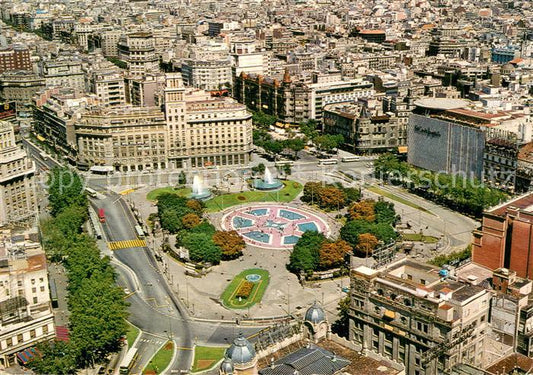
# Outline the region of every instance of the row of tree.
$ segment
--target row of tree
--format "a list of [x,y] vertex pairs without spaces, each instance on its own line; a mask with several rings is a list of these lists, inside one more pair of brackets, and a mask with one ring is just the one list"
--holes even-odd
[[304,139],[295,137],[282,140],[276,140],[269,134],[267,130],[261,129],[257,129],[253,131],[253,140],[254,144],[264,149],[268,153],[275,156],[285,152],[287,154],[292,153],[293,159],[296,159],[299,152],[305,148],[305,143]]
[[115,284],[116,275],[108,257],[100,258],[100,252],[93,238],[82,232],[82,226],[88,216],[88,205],[81,178],[76,174],[66,169],[55,169],[51,171],[49,182],[49,199],[51,212],[53,217],[42,224],[43,245],[47,255],[53,261],[62,262],[67,272],[68,280],[68,300],[70,341],[66,342],[55,341],[38,345],[43,357],[31,361],[28,366],[38,373],[45,374],[71,374],[82,368],[90,367],[97,363],[103,362],[109,354],[121,350],[121,340],[127,332],[126,319],[128,315],[124,291]]
[[315,271],[327,270],[341,266],[345,264],[347,257],[354,249],[344,240],[330,241],[321,233],[313,231],[307,231],[301,237],[295,245],[291,254],[288,269],[292,272],[299,273],[303,271],[307,273]]
[[301,199],[304,202],[312,204],[316,204],[321,208],[327,210],[341,210],[350,204],[359,200],[360,198],[360,190],[356,188],[346,188],[339,184],[326,184],[322,182],[309,182],[304,185],[303,193]]
[[237,258],[242,255],[242,251],[245,247],[245,243],[241,236],[235,231],[217,231],[213,225],[206,221],[203,217],[204,203],[197,200],[184,198],[175,194],[168,193],[158,196],[158,213],[162,228],[176,235],[176,245],[186,248],[189,252],[189,260],[196,262],[205,262],[213,264],[218,264],[222,260],[228,260]]
[[475,178],[468,178],[459,174],[453,175],[419,169],[399,160],[397,156],[392,154],[382,154],[374,163],[376,177],[383,179],[391,183],[403,186],[416,194],[458,211],[480,217],[484,209],[498,204],[506,199],[507,195],[502,191],[485,186]]
[[311,141],[319,151],[330,152],[340,147],[344,141],[344,137],[339,134],[334,135],[328,134],[321,134],[318,130],[318,124],[316,120],[311,119],[306,122],[300,124],[299,128],[301,133],[305,136],[306,140]]
[[367,257],[371,255],[373,251],[380,243],[387,244],[392,242],[397,239],[397,234],[394,228],[399,218],[394,209],[394,204],[385,201],[363,200],[364,201],[354,202],[348,209],[347,217],[348,221],[341,229],[340,234],[341,238],[349,243],[354,249],[354,255],[361,257]]

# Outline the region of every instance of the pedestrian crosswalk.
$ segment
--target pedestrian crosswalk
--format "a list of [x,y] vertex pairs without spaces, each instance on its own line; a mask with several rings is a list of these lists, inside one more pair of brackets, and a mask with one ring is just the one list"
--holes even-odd
[[108,246],[110,250],[116,250],[130,248],[141,247],[145,247],[146,245],[146,240],[137,238],[138,239],[120,241],[110,242],[108,242]]

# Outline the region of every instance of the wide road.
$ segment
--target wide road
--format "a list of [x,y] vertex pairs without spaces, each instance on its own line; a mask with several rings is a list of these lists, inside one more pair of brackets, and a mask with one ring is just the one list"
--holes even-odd
[[[119,272],[119,284],[129,289],[130,316],[129,321],[140,328],[143,332],[137,344],[139,358],[133,373],[139,373],[161,345],[169,339],[174,341],[178,349],[177,354],[171,366],[172,370],[188,371],[192,363],[194,345],[228,345],[240,332],[247,336],[257,332],[262,327],[237,327],[231,324],[223,324],[216,322],[202,322],[191,319],[179,300],[175,296],[158,267],[157,262],[149,248],[145,246],[115,250],[112,255],[113,263]],[[105,212],[106,221],[103,225],[104,232],[109,242],[115,242],[128,241],[137,239],[134,227],[136,223],[133,215],[127,204],[120,195],[106,192],[103,199],[93,199],[92,204],[95,209],[103,208]],[[98,190],[103,191],[102,187],[91,186]]]

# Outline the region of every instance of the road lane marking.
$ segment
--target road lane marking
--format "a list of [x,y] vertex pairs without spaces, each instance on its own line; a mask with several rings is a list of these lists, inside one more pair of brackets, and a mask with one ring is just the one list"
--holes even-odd
[[116,241],[108,242],[108,248],[111,250],[115,250],[131,248],[142,247],[146,247],[146,240],[137,238],[138,239],[130,240]]
[[184,350],[191,351],[195,349],[191,347],[190,347],[177,347],[177,350]]

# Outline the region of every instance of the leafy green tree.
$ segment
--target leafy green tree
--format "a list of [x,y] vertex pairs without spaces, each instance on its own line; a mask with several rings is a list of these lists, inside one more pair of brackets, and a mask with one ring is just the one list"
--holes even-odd
[[394,229],[390,224],[386,223],[377,223],[372,226],[370,233],[372,234],[378,238],[378,240],[382,241],[386,244],[387,244],[395,240],[398,236]]
[[292,151],[293,153],[293,159],[297,159],[298,152],[299,152],[304,149],[305,145],[305,143],[303,139],[299,138],[292,138],[284,141],[284,147]]
[[63,210],[71,205],[75,205],[79,207],[87,207],[87,198],[85,193],[82,179],[77,173],[67,168],[53,168],[50,173],[48,179],[49,195],[48,199],[52,216],[56,216]]
[[315,137],[314,142],[318,149],[322,150],[320,151],[330,152],[334,149],[339,147],[344,141],[343,135],[335,135],[325,134]]
[[266,168],[264,164],[263,163],[259,163],[258,165],[251,168],[253,173],[259,174],[263,174],[264,173]]
[[292,170],[290,165],[288,164],[284,164],[282,167],[283,173],[288,176],[289,175],[292,173]]
[[311,203],[317,202],[318,204],[320,190],[323,188],[323,184],[319,182],[308,182],[304,185],[303,194],[301,200],[308,203],[313,202]]
[[343,188],[344,191],[346,195],[346,204],[348,205],[354,202],[355,202],[359,201],[361,197],[361,193],[359,189],[350,187],[348,188]]
[[176,233],[183,228],[180,216],[177,210],[173,209],[165,209],[160,215],[160,219],[161,227],[171,233]]
[[290,261],[288,267],[289,270],[295,273],[299,273],[301,271],[307,272],[316,270],[319,264],[320,258],[320,253],[319,251],[322,244],[326,239],[322,233],[312,231],[308,231],[303,234],[295,245],[290,256]]
[[38,374],[56,374],[60,375],[75,374],[77,369],[77,362],[76,364],[77,355],[76,350],[71,342],[57,341],[50,342],[44,342],[37,345],[37,349],[41,353],[42,357],[37,356],[25,365]]
[[265,142],[264,142],[262,146],[266,152],[267,152],[273,155],[276,155],[282,152],[283,148],[283,143],[279,141],[273,140]]
[[264,128],[268,128],[276,123],[277,119],[276,116],[269,115],[264,113],[265,112],[258,111],[260,112],[254,112],[252,116],[252,122],[259,127]]
[[359,235],[365,233],[371,233],[373,225],[371,222],[364,220],[350,220],[341,228],[340,235],[341,239],[345,240],[353,247],[357,247],[359,240]]
[[178,177],[178,185],[185,185],[187,182],[187,178],[185,173],[183,172],[185,171],[181,171]]
[[319,134],[317,129],[318,125],[317,121],[313,119],[309,119],[308,121],[304,122],[299,125],[299,128],[302,134],[304,134],[306,138],[313,141]]
[[208,262],[214,264],[219,264],[222,256],[222,250],[213,242],[212,235],[205,233],[188,233],[183,239],[183,246],[189,250],[189,258],[195,262]]
[[349,317],[350,305],[351,301],[349,296],[347,296],[340,300],[337,308],[338,314],[338,318],[332,325],[332,331],[342,337],[347,338],[349,337]]
[[382,200],[378,201],[374,204],[375,218],[376,223],[385,223],[390,224],[394,226],[400,218],[396,214],[393,202],[387,202]]

